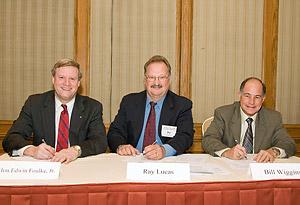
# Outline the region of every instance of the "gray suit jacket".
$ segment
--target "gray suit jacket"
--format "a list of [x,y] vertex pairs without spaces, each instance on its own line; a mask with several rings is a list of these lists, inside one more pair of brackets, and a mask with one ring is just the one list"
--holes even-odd
[[[214,119],[209,127],[205,133],[202,142],[202,147],[204,151],[214,156],[216,154],[213,152],[227,148],[231,148],[235,146],[235,139],[239,142],[241,133],[241,123],[240,102],[234,102],[233,104],[220,107],[216,109],[214,115]],[[255,137],[254,152],[257,153],[261,150],[266,150],[272,147],[278,147],[284,149],[286,152],[287,156],[293,156],[296,152],[296,145],[294,141],[283,126],[281,115],[279,112],[262,107],[259,111],[255,123]]]
[[[10,154],[13,150],[17,150],[27,145],[30,145],[29,139],[33,135],[33,145],[37,146],[41,143],[43,138],[47,143],[47,144],[53,147],[55,146],[55,103],[54,90],[43,93],[30,96],[26,101],[17,120],[14,123],[2,143],[4,150]],[[75,100],[70,123],[69,136],[70,146],[79,145],[82,150],[81,157],[102,153],[106,151],[107,147],[107,141],[105,128],[102,119],[102,104],[95,100],[88,97],[77,94]]]

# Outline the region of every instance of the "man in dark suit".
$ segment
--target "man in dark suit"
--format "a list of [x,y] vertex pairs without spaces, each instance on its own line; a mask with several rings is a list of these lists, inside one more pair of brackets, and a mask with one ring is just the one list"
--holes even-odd
[[[77,94],[77,90],[80,85],[80,81],[82,74],[78,63],[70,59],[62,59],[55,64],[52,70],[52,81],[55,89],[44,93],[30,96],[25,103],[18,118],[8,132],[2,144],[5,151],[14,156],[31,156],[37,159],[51,159],[51,161],[68,163],[78,158],[97,154],[105,152],[107,148],[107,141],[105,128],[102,119],[102,103],[88,97]],[[33,146],[29,141],[32,135],[33,132]]]
[[[186,98],[177,95],[169,90],[171,79],[171,68],[167,59],[162,56],[152,56],[144,66],[144,81],[146,90],[139,93],[133,93],[123,97],[118,113],[110,126],[108,133],[108,143],[112,152],[116,152],[120,155],[138,155],[143,152],[144,156],[149,159],[157,160],[165,157],[184,153],[192,144],[194,135],[192,113],[191,114],[192,102]],[[149,131],[150,124],[152,124],[153,131]],[[148,141],[150,135],[152,139]],[[155,118],[154,122],[150,120]]]
[[258,153],[254,159],[258,162],[273,162],[276,157],[288,157],[294,155],[296,152],[296,146],[294,141],[283,126],[281,115],[279,112],[262,107],[262,104],[265,99],[266,86],[264,84],[259,78],[251,77],[246,79],[241,83],[240,90],[238,94],[240,101],[232,104],[220,107],[215,110],[214,119],[204,135],[202,142],[202,147],[204,151],[214,156],[221,156],[236,160],[244,158],[249,153]]

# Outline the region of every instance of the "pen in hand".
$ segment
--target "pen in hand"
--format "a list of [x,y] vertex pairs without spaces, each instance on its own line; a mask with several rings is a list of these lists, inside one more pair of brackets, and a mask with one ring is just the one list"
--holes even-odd
[[[157,142],[157,140],[156,140],[150,145],[155,145]],[[145,154],[144,150],[142,154],[145,155]]]
[[[42,139],[42,142],[47,145],[48,145],[44,139]],[[54,157],[54,154],[53,155]]]
[[157,140],[156,140],[151,144],[154,145],[157,143]]
[[[235,140],[236,145],[238,145],[239,144],[237,140]],[[247,156],[243,157],[246,159],[247,159]]]
[[46,144],[47,145],[46,141],[43,139],[42,138],[42,142]]

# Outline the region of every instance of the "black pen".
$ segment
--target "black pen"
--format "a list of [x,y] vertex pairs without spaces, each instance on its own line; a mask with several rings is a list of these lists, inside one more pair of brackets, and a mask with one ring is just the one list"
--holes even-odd
[[[236,145],[238,145],[239,144],[237,140],[235,140]],[[247,159],[247,156],[243,157],[246,159]]]

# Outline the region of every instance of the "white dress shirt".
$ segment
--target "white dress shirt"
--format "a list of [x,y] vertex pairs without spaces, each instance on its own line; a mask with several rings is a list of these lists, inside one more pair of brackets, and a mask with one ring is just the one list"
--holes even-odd
[[[57,142],[58,132],[60,117],[62,110],[63,112],[63,107],[60,105],[64,104],[60,102],[55,95],[55,147],[54,147],[56,151]],[[70,123],[72,112],[74,106],[75,100],[75,96],[71,101],[66,104],[69,116],[69,125]],[[29,147],[34,145],[28,145],[18,150],[13,150],[12,152],[12,156],[24,156],[24,151]],[[68,147],[70,147],[70,143],[68,143]]]

